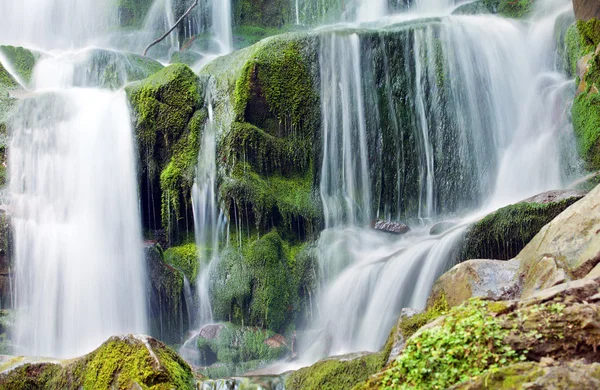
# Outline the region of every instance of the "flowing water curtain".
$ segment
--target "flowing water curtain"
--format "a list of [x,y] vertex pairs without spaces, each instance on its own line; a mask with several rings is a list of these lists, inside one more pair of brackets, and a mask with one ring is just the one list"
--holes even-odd
[[62,48],[82,47],[97,38],[111,26],[115,26],[118,16],[112,0],[24,0],[22,1],[1,1],[0,6],[0,15],[2,15],[3,21],[0,27],[0,40],[5,44],[26,44],[37,47],[57,49]]
[[79,89],[48,93],[22,101],[11,127],[13,131],[9,164],[14,234],[15,276],[17,316],[14,339],[18,354],[38,356],[73,357],[90,351],[113,334],[146,332],[145,269],[143,260],[133,139],[125,93]]

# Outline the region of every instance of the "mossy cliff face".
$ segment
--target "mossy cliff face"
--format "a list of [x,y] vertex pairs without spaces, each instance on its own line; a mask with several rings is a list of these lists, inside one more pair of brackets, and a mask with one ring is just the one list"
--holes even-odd
[[300,314],[307,311],[309,295],[315,286],[315,259],[310,248],[305,244],[293,246],[283,240],[277,231],[272,231],[261,238],[252,242],[244,249],[230,248],[224,252],[211,277],[212,285],[213,312],[216,319],[232,322],[239,325],[248,325],[262,327],[275,332],[284,333],[299,319]]
[[145,18],[153,2],[152,0],[116,0],[116,5],[118,14],[119,24],[121,27],[130,28],[138,28],[142,27]]
[[569,28],[566,35],[566,51],[568,60],[571,64],[571,71],[576,73],[579,84],[576,97],[572,108],[572,118],[574,130],[577,137],[579,150],[581,155],[586,163],[588,170],[600,170],[600,125],[600,57],[596,53],[596,49],[600,41],[600,21],[596,19],[591,19],[587,21],[578,20],[575,26]]
[[195,389],[195,379],[189,366],[173,351],[161,342],[146,336],[129,336],[111,338],[95,351],[83,357],[59,363],[29,363],[4,372],[0,377],[0,387],[7,390],[38,389],[56,390],[61,389],[96,389],[100,390],[151,389],[155,390],[164,389]]
[[265,233],[276,227],[283,235],[289,233],[303,240],[312,237],[319,227],[321,214],[319,201],[314,188],[315,147],[320,131],[320,108],[318,94],[318,62],[316,58],[316,37],[304,34],[288,34],[264,40],[256,45],[215,61],[203,70],[214,82],[214,101],[219,143],[218,151],[220,184],[219,196],[235,225]]
[[507,206],[487,216],[470,227],[465,238],[460,260],[479,259],[509,260],[517,256],[520,252],[543,227],[571,205],[583,197],[586,194],[578,191],[566,191],[562,192],[554,192],[543,194],[516,204]]
[[533,10],[535,0],[480,0],[475,2],[467,4],[457,8],[454,12],[456,14],[479,14],[486,13],[497,14],[505,17],[519,19],[524,19],[530,16]]
[[140,166],[140,183],[143,226],[148,230],[165,230],[169,242],[178,241],[188,225],[193,227],[190,199],[190,191],[194,178],[202,130],[208,113],[203,109],[204,93],[199,79],[186,65],[177,64],[169,66],[146,79],[128,86],[126,90],[133,110],[136,136],[138,140],[138,146]]
[[248,25],[266,27],[281,27],[292,22],[292,8],[289,0],[232,0],[232,10],[234,25],[239,26]]

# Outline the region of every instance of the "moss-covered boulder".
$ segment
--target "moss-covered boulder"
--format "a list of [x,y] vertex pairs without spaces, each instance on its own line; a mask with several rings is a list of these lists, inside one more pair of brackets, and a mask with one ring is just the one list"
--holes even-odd
[[563,279],[574,280],[584,277],[600,262],[600,240],[597,233],[600,229],[599,205],[600,187],[596,187],[593,191],[558,215],[552,222],[545,226],[517,256],[521,263],[519,272],[524,275],[523,296],[528,296],[538,290],[550,287],[561,280],[556,278],[557,272],[563,274]]
[[215,85],[215,117],[221,131],[219,135],[220,176],[222,180],[219,195],[229,211],[229,215],[262,232],[267,232],[275,227],[282,231],[292,232],[303,239],[313,236],[319,227],[321,214],[320,203],[314,189],[316,167],[314,142],[320,131],[320,112],[318,84],[317,38],[310,34],[286,34],[264,40],[251,47],[218,59],[205,67],[202,72],[211,76]]
[[75,85],[89,87],[87,86],[114,89],[118,89],[130,82],[141,80],[146,78],[154,74],[165,67],[155,60],[132,53],[122,52],[103,49],[90,49],[80,54],[81,58],[76,64],[74,71],[74,78]]
[[175,352],[159,341],[145,336],[136,336],[130,335],[111,338],[96,350],[83,357],[61,362],[28,363],[22,364],[21,359],[14,359],[14,368],[5,369],[0,376],[0,387],[9,390],[36,389],[97,389],[101,390],[124,389],[195,389],[195,378],[189,366]]
[[148,294],[149,312],[149,321],[152,334],[164,341],[170,343],[181,343],[188,329],[188,319],[190,315],[186,310],[184,291],[184,281],[182,272],[166,263],[164,259],[164,254],[159,244],[148,243],[145,248],[145,254],[148,277],[150,282]]
[[126,88],[133,111],[135,131],[138,142],[142,215],[144,228],[151,230],[166,230],[169,243],[176,241],[185,230],[185,226],[193,226],[190,201],[201,136],[207,117],[207,112],[204,108],[204,91],[200,80],[189,67],[183,64],[176,64],[165,68],[144,80],[133,84]]
[[462,5],[455,10],[454,14],[464,14],[468,15],[477,14],[487,14],[485,13],[496,14],[510,18],[523,19],[529,17],[533,10],[534,0],[479,0],[474,2]]
[[179,246],[168,248],[164,253],[164,259],[167,264],[180,271],[187,277],[191,284],[195,284],[197,278],[199,274],[200,266],[199,252],[196,244],[190,243]]
[[116,4],[120,26],[127,28],[141,28],[149,10],[153,3],[153,0],[116,0]]
[[351,389],[357,384],[365,380],[370,376],[376,373],[385,366],[387,359],[384,352],[370,354],[354,354],[328,358],[317,363],[309,367],[301,369],[291,374],[286,380],[286,389],[291,390],[328,390]]
[[0,48],[0,53],[9,61],[12,68],[16,73],[24,82],[29,83],[31,80],[34,68],[37,61],[40,57],[40,54],[25,48],[5,45],[1,45]]
[[211,287],[213,303],[213,312],[216,319],[232,322],[239,325],[251,325],[282,333],[298,319],[299,315],[307,310],[309,297],[315,286],[315,258],[310,247],[305,244],[293,246],[286,242],[277,231],[273,231],[249,243],[244,249],[230,248],[223,253],[211,276]]
[[466,235],[459,260],[478,259],[485,259],[508,260],[514,258],[531,240],[542,228],[568,207],[583,197],[586,192],[571,190],[565,191],[553,191],[541,194],[516,204],[504,207],[480,220],[470,227]]
[[283,336],[270,331],[257,328],[238,326],[228,323],[213,325],[208,325],[201,329],[197,339],[197,347],[199,351],[200,363],[204,366],[214,366],[201,371],[211,378],[215,373],[224,374],[224,369],[231,369],[225,376],[243,375],[250,369],[254,370],[260,366],[270,363],[283,357],[291,352],[290,344]]

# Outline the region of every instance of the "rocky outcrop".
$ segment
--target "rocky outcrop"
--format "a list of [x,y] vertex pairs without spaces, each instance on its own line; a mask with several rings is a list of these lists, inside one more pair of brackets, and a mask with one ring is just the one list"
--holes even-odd
[[597,1],[589,0],[573,0],[573,6],[576,18],[583,21],[587,21],[594,18],[600,18],[600,5]]
[[184,300],[184,281],[182,272],[165,263],[162,248],[156,243],[147,243],[145,247],[145,255],[148,278],[150,282],[148,294],[149,311],[148,311],[151,334],[168,343],[179,343],[184,337],[188,327],[188,320],[190,313],[187,312]]
[[600,209],[598,201],[600,197],[600,187],[597,187],[585,197],[568,208],[541,230],[517,257],[520,261],[520,272],[524,276],[523,297],[527,297],[536,291],[549,287],[564,280],[575,280],[586,276],[600,261]]
[[[468,383],[474,384],[481,383],[480,378],[492,379],[497,372],[509,373],[509,367],[517,367],[522,362],[542,362],[549,358],[568,365],[575,364],[582,358],[588,363],[599,361],[596,351],[600,334],[600,297],[600,284],[598,280],[585,279],[543,291],[527,300],[515,301],[483,301],[475,299],[452,309],[445,315],[421,328],[408,340],[402,353],[387,370],[366,382],[364,388],[376,388],[405,383],[418,388],[423,385],[446,388],[470,378],[477,378]],[[538,375],[524,378],[520,372],[515,379],[524,383],[544,377],[539,383],[552,383],[553,374],[545,371]],[[589,377],[583,374],[580,384],[588,383]],[[522,388],[514,384],[508,388]]]
[[85,388],[102,390],[121,389],[195,389],[195,378],[189,366],[175,352],[159,341],[146,336],[127,335],[112,337],[96,350],[85,356],[67,361],[34,362],[28,363],[28,359],[16,358],[3,365],[4,370],[0,377],[0,387],[7,390],[38,389],[58,389],[73,390]]
[[208,115],[204,107],[204,91],[199,78],[186,65],[176,64],[168,67],[139,82],[129,85],[126,89],[132,107],[139,154],[142,221],[145,228],[152,231],[166,230],[167,242],[171,243],[180,241],[180,232],[185,231],[185,226],[193,226],[190,201],[191,197],[190,193],[194,177],[202,131]]
[[564,191],[552,191],[535,196],[513,205],[507,206],[487,216],[470,227],[466,235],[461,254],[461,260],[476,259],[485,259],[508,260],[514,258],[530,241],[538,233],[542,227],[551,221],[564,210],[584,196],[585,192],[570,190]]
[[442,296],[446,297],[447,302],[450,307],[457,306],[474,297],[502,300],[513,299],[519,296],[521,291],[521,283],[519,271],[520,262],[516,259],[509,261],[485,260],[470,260],[457,265],[436,281],[429,299],[431,305]]

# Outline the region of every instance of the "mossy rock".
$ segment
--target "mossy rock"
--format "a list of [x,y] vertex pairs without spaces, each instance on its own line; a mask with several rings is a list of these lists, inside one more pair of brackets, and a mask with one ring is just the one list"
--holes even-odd
[[315,259],[310,248],[305,245],[292,246],[283,240],[277,231],[273,231],[260,238],[244,244],[245,250],[229,248],[222,254],[219,262],[211,275],[211,287],[213,303],[213,312],[216,319],[231,322],[240,325],[244,324],[268,329],[283,334],[308,307],[308,298],[315,286]]
[[152,334],[167,342],[174,343],[180,342],[185,335],[187,328],[187,319],[190,314],[184,311],[184,281],[182,272],[174,268],[165,262],[163,252],[160,246],[156,244],[146,246],[145,251],[146,265],[150,283],[150,289],[148,298],[149,306],[149,321]]
[[127,28],[138,28],[142,27],[146,16],[153,3],[153,0],[117,0],[116,4],[119,20],[119,26]]
[[[228,364],[250,363],[259,362],[263,365],[281,358],[290,351],[284,337],[271,331],[258,328],[239,326],[229,323],[214,325],[208,325],[200,331],[197,342],[202,364],[206,366]],[[231,375],[244,374],[240,372]]]
[[292,8],[289,0],[234,0],[232,3],[232,12],[235,26],[250,25],[264,27],[278,28],[292,22]]
[[568,191],[566,192],[550,192],[560,197],[552,197],[551,201],[540,200],[544,203],[536,202],[535,198],[502,208],[480,220],[470,227],[466,235],[459,260],[478,259],[508,260],[517,256],[522,249],[529,243],[542,228],[567,208],[586,194],[576,191]]
[[95,86],[112,89],[118,89],[130,82],[142,80],[160,71],[164,66],[155,60],[132,53],[120,52],[102,49],[90,49],[86,54],[86,59],[75,68],[75,74],[76,84],[83,86]]
[[153,230],[165,229],[170,242],[178,241],[178,231],[186,231],[185,226],[192,226],[191,197],[190,193],[193,183],[200,144],[201,136],[208,115],[204,106],[204,91],[201,81],[186,64],[175,64],[161,70],[146,79],[130,85],[126,89],[133,111],[135,130],[140,158],[142,215],[145,228]]
[[[40,54],[22,47],[18,47],[4,45],[0,46],[0,50],[10,63],[17,74],[21,78],[28,84],[31,80],[35,65],[40,56]],[[1,80],[2,76],[0,76],[0,84]]]
[[19,366],[0,375],[0,387],[7,390],[28,389],[97,389],[101,390],[124,389],[146,389],[150,390],[173,389],[195,389],[195,378],[189,366],[175,352],[159,341],[145,336],[130,336],[112,337],[97,349],[86,356],[58,363],[32,363]]
[[520,19],[524,19],[530,16],[533,10],[534,0],[480,0],[471,3],[462,5],[455,10],[452,14],[465,14],[467,15],[491,13],[510,18]]
[[563,390],[576,389],[591,389],[600,387],[600,364],[596,363],[588,364],[582,361],[562,362],[546,359],[540,363],[530,362],[520,363],[494,371],[454,386],[451,390],[468,390],[534,388]]
[[164,253],[164,258],[166,263],[183,273],[192,284],[195,284],[197,278],[199,273],[200,265],[199,252],[197,247],[194,243],[168,248]]
[[301,369],[289,375],[286,381],[286,389],[291,390],[328,390],[351,389],[356,385],[364,381],[370,376],[376,373],[385,366],[387,359],[384,352],[370,354],[358,354],[329,358],[321,361],[309,367]]

